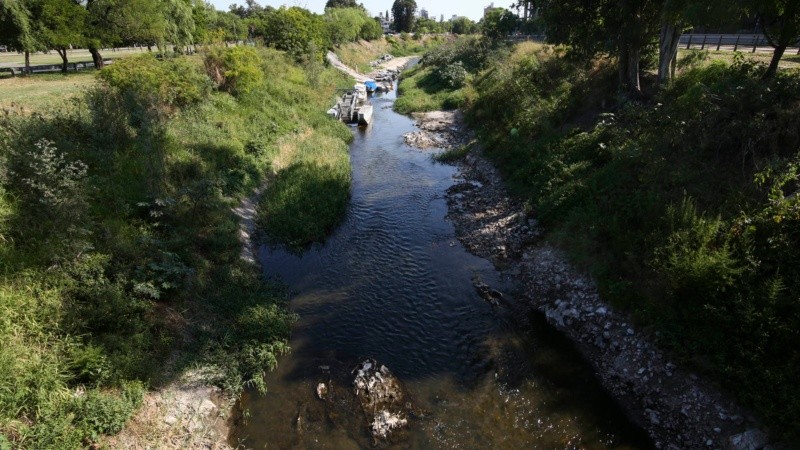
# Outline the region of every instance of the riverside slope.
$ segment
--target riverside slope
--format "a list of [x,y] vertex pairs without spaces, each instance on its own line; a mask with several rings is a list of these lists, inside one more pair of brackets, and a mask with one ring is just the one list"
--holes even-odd
[[[534,218],[530,218],[520,202],[510,196],[497,169],[476,149],[459,162],[460,181],[448,191],[449,219],[454,223],[457,237],[471,253],[491,260],[498,269],[515,278],[523,288],[523,300],[531,310],[543,314],[548,322],[570,338],[594,368],[605,388],[624,405],[631,419],[647,431],[657,448],[673,450],[686,449],[716,449],[749,450],[781,448],[768,445],[767,436],[756,428],[756,419],[705,381],[675,364],[655,346],[653,337],[632,325],[626,315],[604,302],[591,278],[572,267],[560,251],[542,239],[543,232]],[[439,112],[414,114],[421,131],[406,142],[434,142],[452,149],[470,143],[471,137],[458,112]]]

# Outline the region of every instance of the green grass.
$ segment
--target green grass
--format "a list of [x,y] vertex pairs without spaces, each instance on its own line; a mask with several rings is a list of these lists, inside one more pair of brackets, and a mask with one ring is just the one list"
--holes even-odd
[[43,113],[52,111],[54,107],[59,106],[69,99],[81,97],[86,89],[95,84],[95,70],[81,72],[71,72],[67,74],[37,74],[27,77],[8,77],[0,79],[0,109],[18,110],[29,113],[33,111]]
[[467,96],[465,88],[451,89],[444,86],[435,75],[435,68],[419,65],[404,73],[399,83],[398,92],[399,96],[394,106],[395,110],[402,114],[408,114],[412,112],[424,112],[442,110],[452,110],[457,109],[465,104]]
[[472,148],[471,145],[473,144],[469,144],[460,147],[449,149],[435,155],[434,160],[444,163],[451,163],[462,160],[466,155],[468,155]]
[[[679,61],[690,55],[698,53],[703,53],[708,56],[703,57],[709,63],[715,61],[722,61],[728,63],[733,63],[735,53],[731,51],[723,51],[707,50],[705,51],[692,49],[688,50],[684,49],[679,49],[678,57]],[[740,52],[745,58],[762,64],[769,65],[772,58],[772,53],[759,52],[751,53],[745,49]],[[796,69],[800,68],[800,55],[793,53],[787,53],[782,57],[779,67],[786,69]]]
[[[318,228],[327,231],[338,221],[349,192],[348,128],[325,116],[336,88],[351,83],[334,70],[306,71],[281,52],[259,49],[256,63],[264,80],[238,96],[212,90],[206,74],[190,72],[197,59],[156,61],[148,58],[111,66],[101,82],[87,76],[88,91],[76,105],[67,90],[54,89],[45,115],[9,113],[0,116],[0,343],[0,448],[83,448],[106,434],[118,432],[140,403],[144,386],[159,387],[188,368],[208,367],[209,380],[236,394],[246,383],[264,389],[263,372],[275,367],[278,356],[288,351],[287,340],[295,318],[286,307],[287,295],[282,286],[264,282],[258,268],[241,260],[237,218],[230,210],[255,187],[271,179],[265,198],[278,222],[317,209],[330,212],[325,216],[306,214],[303,228],[318,221]],[[41,86],[76,78],[56,76],[32,77]],[[311,191],[332,178],[336,181],[321,198]],[[274,232],[275,238],[294,244],[293,236]],[[170,81],[177,68],[182,68],[180,80]],[[273,215],[261,214],[269,228]]]
[[[47,53],[35,53],[30,56],[30,61],[31,65],[61,64],[63,59],[54,51]],[[146,48],[142,49],[123,48],[115,51],[110,49],[100,51],[102,56],[107,59],[115,59],[140,54],[148,51]],[[9,66],[20,66],[24,65],[24,54],[13,52],[8,52],[4,53],[0,53],[0,67]],[[87,49],[68,50],[68,61],[72,63],[93,61],[91,55]]]

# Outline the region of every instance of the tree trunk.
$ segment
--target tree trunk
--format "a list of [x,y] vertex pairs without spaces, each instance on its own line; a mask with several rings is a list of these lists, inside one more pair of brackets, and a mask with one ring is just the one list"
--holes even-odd
[[641,93],[640,79],[639,74],[641,54],[639,49],[628,51],[628,74],[627,78],[628,84],[627,86],[630,91],[637,94]]
[[659,54],[658,77],[659,84],[664,84],[674,76],[671,69],[676,58],[680,39],[682,33],[679,25],[671,23],[663,23],[661,30],[659,49]]
[[618,69],[619,77],[620,89],[626,88],[629,84],[629,70],[628,65],[630,61],[629,58],[629,54],[627,49],[620,49],[620,53],[618,57]]
[[92,56],[93,61],[96,69],[102,69],[104,66],[104,62],[102,57],[98,49],[94,47],[89,47],[89,50]]
[[677,56],[673,58],[671,62],[670,69],[671,79],[675,79],[677,66]]
[[773,77],[777,72],[778,66],[781,59],[788,45],[784,44],[776,47],[770,64],[762,79],[769,79]]
[[62,59],[62,72],[67,74],[68,70],[68,57],[66,48],[61,48],[63,49],[56,49],[59,55]]
[[30,75],[31,73],[30,60],[30,54],[29,50],[24,52],[25,62],[25,67],[24,71],[25,75]]

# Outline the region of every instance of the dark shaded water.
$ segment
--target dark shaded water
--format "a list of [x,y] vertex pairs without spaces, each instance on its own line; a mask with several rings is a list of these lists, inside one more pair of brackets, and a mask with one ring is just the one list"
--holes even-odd
[[[232,432],[231,443],[249,448],[308,448],[331,449],[363,448],[372,446],[363,416],[352,399],[350,371],[362,357],[373,357],[390,368],[407,388],[413,411],[408,430],[385,446],[400,448],[615,449],[651,448],[646,439],[625,420],[614,403],[606,397],[573,349],[539,319],[514,309],[514,284],[504,279],[487,261],[468,254],[454,236],[453,226],[446,218],[445,190],[455,182],[455,168],[433,162],[429,153],[407,147],[402,134],[414,130],[413,121],[391,111],[394,95],[372,99],[376,109],[372,127],[356,131],[351,150],[353,173],[352,199],[344,222],[325,244],[316,246],[300,256],[262,247],[259,257],[267,276],[281,278],[295,294],[291,306],[301,317],[291,340],[292,353],[279,361],[279,369],[267,375],[268,395],[245,392],[239,406],[247,412]],[[494,308],[478,296],[471,282],[476,278],[504,292],[510,303]],[[332,402],[317,400],[314,391],[320,381],[333,386]]]

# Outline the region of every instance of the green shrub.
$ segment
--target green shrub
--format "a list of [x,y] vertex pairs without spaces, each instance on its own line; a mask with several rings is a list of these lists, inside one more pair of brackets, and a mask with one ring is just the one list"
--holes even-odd
[[120,393],[106,392],[101,392],[94,390],[88,392],[77,400],[73,408],[74,414],[80,418],[80,426],[88,438],[95,442],[102,434],[111,435],[119,433],[129,419],[141,405],[145,390],[143,384],[136,382],[124,384]]
[[210,87],[209,79],[201,73],[197,67],[184,58],[177,58],[160,61],[150,54],[146,54],[137,57],[120,59],[113,64],[103,69],[98,75],[101,80],[119,94],[129,108],[135,109],[134,116],[137,122],[144,120],[146,114],[158,113],[172,113],[175,109],[193,105],[207,98]]
[[348,173],[337,172],[328,167],[305,163],[299,163],[291,166],[277,174],[277,178],[269,193],[260,205],[263,212],[262,225],[271,236],[281,242],[285,242],[295,247],[301,247],[313,242],[321,241],[328,236],[344,215],[349,197],[350,178]]
[[210,50],[206,55],[204,61],[206,72],[219,88],[236,96],[247,94],[258,88],[264,82],[264,73],[261,68],[261,59],[257,51],[250,47],[240,46],[230,48],[224,47],[217,47]]
[[467,71],[460,62],[456,62],[445,66],[437,68],[435,73],[439,80],[451,89],[457,89],[463,87],[467,79]]

